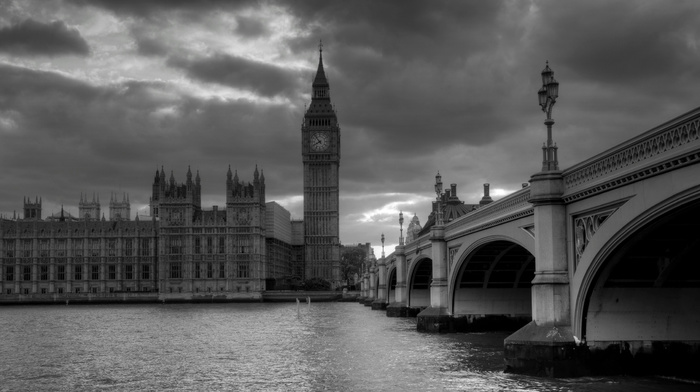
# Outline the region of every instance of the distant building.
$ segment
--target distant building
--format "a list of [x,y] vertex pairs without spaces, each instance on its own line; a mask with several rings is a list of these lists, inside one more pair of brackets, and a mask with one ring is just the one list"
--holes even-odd
[[[199,174],[194,179],[189,168],[184,183],[176,183],[173,173],[168,180],[162,168],[155,176],[150,204],[151,216],[144,220],[138,215],[132,222],[128,195],[118,198],[112,194],[108,221],[102,212],[98,196],[80,196],[78,219],[63,210],[42,220],[42,199],[24,199],[24,217],[20,219],[0,219],[0,296],[25,296],[29,299],[46,299],[60,294],[106,296],[118,293],[159,293],[161,298],[195,299],[203,295],[216,295],[222,298],[258,298],[265,289],[265,279],[291,274],[292,225],[289,221],[289,213],[276,203],[269,203],[271,210],[269,216],[266,211],[264,175],[255,168],[252,183],[243,183],[228,170],[226,182],[226,207],[220,210],[216,205],[210,210],[201,209],[201,186]],[[268,260],[267,249],[272,249],[273,255]],[[270,236],[265,235],[269,224]]]
[[275,201],[266,203],[266,245],[267,265],[266,280],[267,288],[270,289],[287,286],[292,283],[292,224],[290,220],[290,213]]
[[308,279],[305,273],[305,248],[304,225],[304,220],[291,220],[292,232],[292,239],[291,243],[292,247],[292,275],[300,280]]

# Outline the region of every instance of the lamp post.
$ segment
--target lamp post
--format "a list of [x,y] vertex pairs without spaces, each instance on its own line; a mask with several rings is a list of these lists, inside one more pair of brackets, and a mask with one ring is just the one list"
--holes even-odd
[[543,162],[542,171],[554,171],[558,170],[557,146],[553,143],[552,136],[552,126],[554,122],[551,116],[552,110],[558,96],[558,91],[559,83],[553,78],[553,72],[549,67],[547,61],[545,69],[541,73],[543,85],[538,92],[538,97],[539,103],[542,109],[546,114],[546,119],[544,123],[547,127],[547,142],[543,147]]
[[443,185],[441,180],[441,176],[438,171],[437,175],[435,177],[436,181],[435,186],[435,190],[437,198],[437,206],[436,225],[441,226],[443,225],[443,220],[441,204]]
[[382,258],[386,257],[385,256],[384,247],[385,237],[383,233],[381,235],[382,251]]
[[402,212],[402,210],[399,215],[400,231],[399,245],[404,245],[404,241],[402,225],[403,225],[404,219]]

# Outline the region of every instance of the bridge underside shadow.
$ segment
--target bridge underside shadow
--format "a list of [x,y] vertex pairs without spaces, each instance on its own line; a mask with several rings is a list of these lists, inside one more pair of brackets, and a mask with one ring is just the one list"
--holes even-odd
[[408,306],[411,308],[425,308],[430,306],[430,285],[432,278],[432,259],[426,258],[419,261],[415,268],[410,280],[408,300]]
[[532,320],[531,282],[534,278],[535,258],[524,247],[509,241],[500,240],[484,244],[475,250],[464,260],[455,280],[452,298],[453,329],[459,331],[516,330]]
[[396,269],[394,268],[390,270],[389,275],[387,287],[387,295],[386,297],[388,302],[392,302],[392,301],[395,297],[396,288],[397,282]]
[[586,305],[583,311],[582,333],[591,352],[591,369],[597,373],[616,373],[661,374],[700,378],[700,314],[700,200],[665,214],[633,234],[618,246],[605,261],[587,295]]

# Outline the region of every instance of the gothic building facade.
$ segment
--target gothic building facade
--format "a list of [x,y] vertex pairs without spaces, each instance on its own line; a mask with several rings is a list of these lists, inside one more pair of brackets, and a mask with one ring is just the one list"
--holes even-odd
[[82,195],[79,204],[79,218],[75,218],[63,211],[57,216],[42,219],[41,200],[24,199],[24,218],[0,219],[0,298],[53,301],[72,295],[74,299],[98,299],[120,298],[127,294],[132,298],[145,298],[193,300],[208,298],[237,300],[260,298],[265,288],[266,269],[266,248],[265,225],[266,212],[264,175],[255,168],[252,184],[243,182],[228,169],[226,183],[226,205],[223,210],[215,206],[210,210],[201,209],[201,186],[199,174],[193,179],[189,168],[184,183],[176,183],[173,173],[167,180],[163,169],[156,173],[152,188],[150,219],[130,219],[130,204],[125,194],[120,202],[113,194],[110,201],[109,221],[102,215],[98,196],[90,200]]
[[154,296],[159,299],[236,298],[260,298],[268,283],[273,284],[275,280],[295,281],[320,277],[337,286],[340,280],[339,201],[340,126],[330,99],[330,87],[325,74],[321,47],[318,67],[312,86],[311,103],[305,113],[301,128],[303,172],[303,221],[289,220],[289,213],[277,204],[270,204],[270,218],[266,209],[264,174],[255,168],[252,182],[241,182],[229,167],[226,178],[226,205],[205,210],[201,205],[201,179],[188,168],[184,182],[176,182],[173,172],[167,178],[163,167],[155,173],[150,200],[150,216],[131,220],[131,209],[128,195],[111,195],[108,214],[102,211],[99,195],[80,194],[77,218],[64,211],[42,219],[42,200],[24,199],[24,218],[0,219],[0,296],[35,296],[48,300],[58,295],[90,296],[108,298],[113,295]]

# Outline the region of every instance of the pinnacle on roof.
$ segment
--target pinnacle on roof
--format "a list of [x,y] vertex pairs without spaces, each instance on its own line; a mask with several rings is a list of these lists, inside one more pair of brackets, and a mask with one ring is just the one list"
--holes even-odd
[[323,65],[322,54],[322,42],[320,42],[319,47],[319,62],[317,72],[313,82],[313,87],[320,86],[328,86],[328,81],[326,77]]

